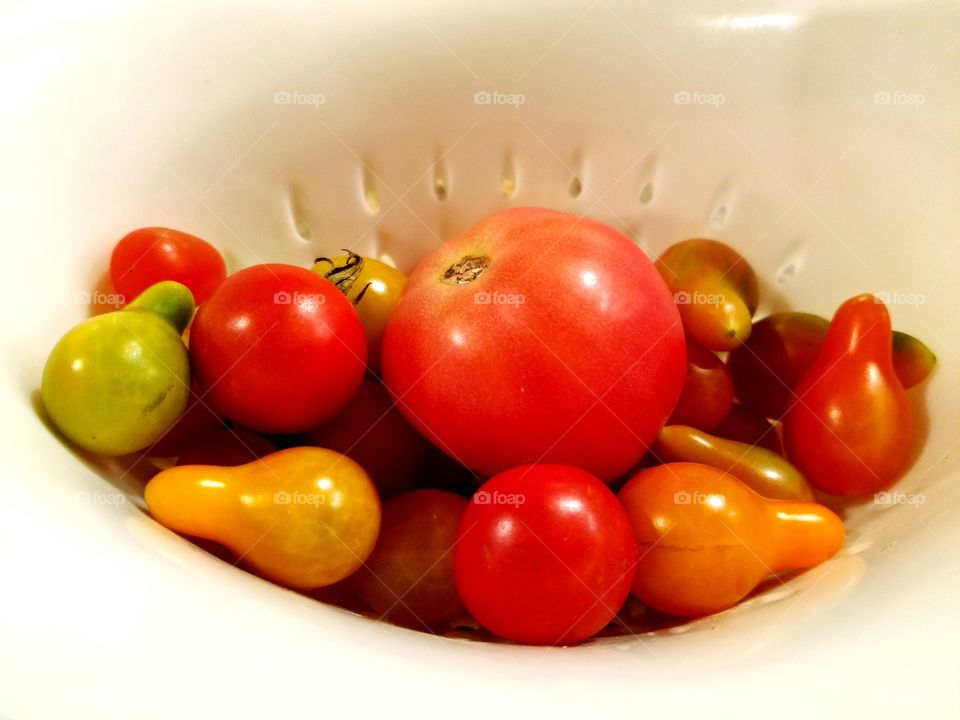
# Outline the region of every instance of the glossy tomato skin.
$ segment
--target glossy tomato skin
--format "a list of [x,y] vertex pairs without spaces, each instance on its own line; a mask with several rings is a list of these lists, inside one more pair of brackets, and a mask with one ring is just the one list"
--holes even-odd
[[238,558],[267,578],[287,587],[306,590],[337,584],[355,572],[373,550],[381,521],[381,503],[371,480],[359,465],[339,453],[327,449],[299,447],[280,451],[241,466],[180,465],[160,472],[148,482],[143,496],[154,519],[175,532],[220,543]]
[[459,495],[439,490],[422,489],[400,494],[383,504],[380,533],[373,552],[351,581],[362,601],[380,617],[405,626],[429,630],[442,629],[443,625],[464,613],[454,580],[452,551],[455,546],[459,524],[468,501]]
[[438,447],[484,476],[518,465],[537,462],[565,463],[586,469],[609,481],[633,467],[665,422],[680,393],[685,373],[685,345],[679,314],[666,286],[642,251],[622,234],[597,222],[539,208],[517,208],[497,213],[433,251],[415,268],[385,333],[382,359],[385,382],[409,420]]
[[519,643],[547,645],[576,644],[590,637],[612,621],[625,599],[633,581],[637,552],[629,520],[611,490],[596,477],[580,469],[561,465],[535,465],[513,468],[490,479],[474,495],[461,520],[454,555],[454,575],[462,601],[477,621],[496,635]]
[[692,462],[672,462],[637,472],[617,494],[631,523],[640,552],[632,592],[645,605],[665,613],[687,617],[699,617],[725,610],[742,600],[765,577],[784,570],[813,567],[831,557],[843,546],[845,535],[842,520],[827,508],[812,502],[763,498],[734,476],[718,468]]
[[774,314],[754,323],[751,335],[741,346],[730,353],[728,364],[733,377],[736,395],[744,406],[766,417],[779,419],[797,399],[792,390],[820,353],[829,323],[826,319],[808,313],[790,312]]
[[346,405],[358,388],[365,372],[366,344],[359,318],[347,299],[331,283],[304,268],[280,264],[264,264],[248,268],[230,276],[200,308],[191,327],[190,348],[192,367],[208,403],[221,415],[253,431],[277,434],[304,432],[331,418]]
[[675,243],[660,255],[656,262],[656,267],[676,298],[687,335],[703,347],[715,351],[732,350],[751,335],[751,319],[758,305],[759,295],[757,278],[750,264],[736,250],[722,242],[710,239],[694,238]]
[[226,267],[222,256],[213,246],[200,238],[177,230],[160,227],[149,227],[136,230],[128,234],[117,243],[111,256],[110,271],[113,286],[126,300],[131,300],[148,287],[160,281],[173,280],[181,283],[190,289],[197,304],[203,303],[226,277]]
[[380,346],[386,325],[402,294],[407,278],[401,271],[379,260],[350,253],[349,255],[330,258],[318,258],[312,270],[330,280],[339,288],[354,305],[364,327],[368,343],[370,369],[378,372],[380,365]]
[[188,356],[180,334],[194,307],[191,294],[181,283],[167,282],[158,284],[140,295],[125,309],[90,318],[72,328],[60,338],[49,354],[43,370],[40,392],[47,417],[66,438],[84,449],[105,455],[116,456],[146,449],[166,434],[185,410],[188,401],[190,377]]
[[891,321],[886,306],[871,294],[863,294],[849,299],[840,306],[831,321],[820,353],[793,390],[798,400],[787,410],[783,423],[783,438],[787,456],[820,491],[845,496],[867,495],[882,490],[897,479],[907,464],[914,440],[914,423],[907,395],[894,369]]
[[685,382],[678,401],[667,424],[687,425],[704,430],[712,430],[727,416],[733,403],[734,392],[733,381],[729,370],[724,362],[712,352],[688,340],[687,345],[687,369]]

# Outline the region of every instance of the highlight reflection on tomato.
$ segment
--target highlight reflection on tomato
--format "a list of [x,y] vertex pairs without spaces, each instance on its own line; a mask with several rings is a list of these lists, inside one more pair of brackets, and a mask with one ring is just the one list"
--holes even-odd
[[226,266],[223,258],[214,247],[202,239],[178,230],[160,227],[148,227],[136,230],[123,237],[116,245],[111,256],[110,269],[111,279],[114,287],[126,301],[130,301],[153,284],[167,280],[177,281],[186,286],[192,292],[196,305],[205,302],[226,276]]
[[675,462],[640,471],[627,482],[618,495],[632,525],[640,554],[632,591],[645,605],[665,613],[687,617],[698,617],[726,610],[741,600],[764,578],[779,571],[813,567],[837,553],[846,537],[841,519],[826,507],[810,502],[762,498],[733,476],[715,467],[689,462]]
[[148,482],[144,496],[149,512],[159,522],[175,532],[218,542],[270,580],[292,588],[306,590],[335,584],[354,573],[374,549],[381,521],[381,503],[371,479],[359,465],[336,451],[298,446],[273,453],[263,458],[240,466],[180,465],[162,471]]
[[884,304],[872,295],[863,293],[841,304],[830,324],[821,352],[793,391],[798,399],[788,410],[783,422],[784,442],[788,457],[818,489],[833,494],[851,496],[873,493],[886,487],[899,476],[911,451],[914,425],[906,393],[894,370],[890,316]]
[[531,462],[565,463],[586,469],[608,481],[632,468],[655,438],[678,398],[685,371],[685,348],[679,313],[666,286],[640,248],[620,233],[597,222],[540,208],[518,208],[494,214],[463,234],[440,245],[417,266],[386,329],[382,357],[385,382],[409,420],[438,447],[484,476]]
[[576,644],[596,633],[613,619],[627,597],[638,555],[629,520],[613,492],[589,472],[563,465],[533,465],[514,468],[491,478],[476,492],[461,520],[454,555],[454,571],[457,587],[466,607],[481,625],[503,638],[530,644]]
[[222,416],[254,431],[275,434],[305,432],[330,419],[347,404],[361,383],[364,374],[367,350],[361,322],[349,301],[330,282],[304,268],[281,264],[257,264],[228,277],[199,309],[192,325],[189,351],[193,373],[209,405]]

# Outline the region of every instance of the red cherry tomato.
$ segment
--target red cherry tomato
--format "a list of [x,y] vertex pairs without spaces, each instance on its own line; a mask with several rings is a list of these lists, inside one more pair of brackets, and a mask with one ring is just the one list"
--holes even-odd
[[494,214],[463,234],[440,245],[415,268],[387,328],[381,353],[385,382],[410,422],[445,452],[484,476],[530,462],[566,463],[588,470],[609,481],[633,467],[659,432],[678,398],[685,371],[685,345],[679,314],[668,289],[640,248],[619,232],[594,221],[540,208],[517,208]]
[[791,312],[774,314],[754,323],[750,337],[738,348],[731,352],[728,361],[734,379],[735,393],[742,404],[765,417],[779,419],[797,399],[791,390],[813,363],[820,352],[829,322],[825,319],[808,313]]
[[429,445],[407,421],[396,407],[383,385],[375,379],[366,378],[349,404],[334,418],[304,436],[304,444],[327,448],[343,453],[361,465],[372,478],[382,499],[413,488],[423,477]]
[[344,407],[356,391],[364,375],[367,347],[359,317],[350,303],[333,284],[306,269],[282,264],[265,264],[251,267],[230,276],[198,311],[191,328],[190,351],[193,371],[214,410],[252,431],[278,434],[304,432],[331,418]]
[[213,246],[198,237],[173,229],[156,227],[134,230],[119,241],[113,251],[110,264],[110,273],[114,288],[129,302],[153,284],[166,280],[173,280],[181,283],[190,289],[198,305],[206,301],[226,276],[226,267],[222,256]]
[[872,295],[864,294],[847,300],[836,312],[830,324],[822,350],[793,391],[797,399],[787,411],[783,423],[783,438],[788,457],[817,489],[833,494],[851,496],[874,493],[891,484],[903,470],[913,446],[913,421],[908,399],[894,368],[890,317],[884,304]]
[[178,459],[177,465],[201,465],[236,466],[248,463],[277,451],[278,447],[264,437],[250,431],[230,429],[223,429],[199,437],[189,444]]
[[452,551],[456,541],[459,524],[467,503],[466,498],[445,491],[424,489],[398,495],[384,504],[379,537],[373,552],[351,581],[359,596],[378,615],[393,622],[419,629],[438,629],[445,623],[462,614],[464,610],[454,580]]
[[633,580],[637,552],[628,518],[611,490],[595,476],[574,467],[558,465],[531,465],[508,470],[488,480],[473,497],[461,521],[454,556],[455,580],[464,604],[478,622],[492,632],[506,639],[529,644],[576,644],[592,636],[610,622],[622,606]]
[[679,399],[668,421],[671,425],[675,424],[691,426],[703,430],[711,430],[717,426],[729,412],[732,406],[734,393],[733,382],[730,372],[725,363],[712,352],[687,339],[687,369],[685,382]]

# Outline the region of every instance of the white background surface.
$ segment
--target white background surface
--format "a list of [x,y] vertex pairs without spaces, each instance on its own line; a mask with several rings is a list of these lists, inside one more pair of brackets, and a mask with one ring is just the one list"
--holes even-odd
[[[958,460],[960,205],[960,8],[950,3],[633,3],[602,0],[582,3],[405,2],[403,10],[369,2],[314,7],[312,3],[22,3],[0,10],[3,355],[0,512],[0,718],[302,717],[347,711],[421,717],[504,714],[831,717],[960,716]],[[31,404],[47,350],[87,310],[76,294],[94,288],[116,239],[135,226],[170,225],[201,235],[225,250],[233,270],[265,259],[302,263],[340,246],[388,255],[407,270],[423,251],[497,207],[536,203],[590,215],[631,234],[652,253],[688,235],[717,236],[742,250],[764,280],[764,310],[798,308],[828,315],[845,298],[862,291],[921,296],[891,307],[895,327],[919,335],[937,351],[941,365],[916,404],[929,407],[929,438],[897,490],[923,494],[924,504],[851,509],[848,545],[839,557],[738,608],[675,632],[602,642],[570,650],[508,647],[444,640],[375,624],[281,590],[212,558],[154,524],[139,509],[139,468],[79,458],[46,430]],[[521,94],[523,105],[476,105],[477,91]],[[277,92],[301,93],[307,104],[276,104]],[[500,192],[505,175],[516,182],[513,198]],[[447,185],[446,201],[433,194],[438,176]],[[577,198],[568,191],[575,176],[584,188]]]

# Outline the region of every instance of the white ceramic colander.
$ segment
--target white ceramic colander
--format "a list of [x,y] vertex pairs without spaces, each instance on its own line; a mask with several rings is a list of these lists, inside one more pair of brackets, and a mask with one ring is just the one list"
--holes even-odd
[[[960,473],[958,467],[960,311],[960,6],[936,2],[625,2],[505,2],[307,3],[90,2],[14,3],[0,11],[4,343],[0,472],[0,713],[3,718],[112,718],[303,717],[345,712],[423,717],[531,714],[544,717],[633,715],[827,717],[959,716]],[[668,632],[599,641],[574,649],[537,649],[442,639],[377,624],[290,593],[220,562],[155,524],[141,511],[139,471],[78,456],[47,431],[34,409],[42,362],[57,336],[89,311],[82,294],[98,287],[113,242],[134,227],[166,224],[204,236],[226,251],[232,270],[264,260],[304,263],[342,247],[383,255],[408,270],[427,249],[495,209],[523,204],[583,213],[621,229],[654,255],[672,242],[699,234],[724,239],[745,254],[762,279],[763,311],[796,308],[828,315],[846,297],[864,291],[888,293],[895,326],[929,342],[941,363],[924,390],[912,391],[928,438],[897,490],[915,501],[851,508],[847,546],[838,557],[729,611]]]

